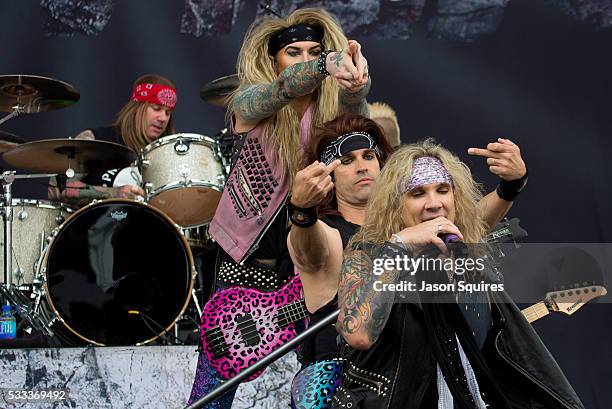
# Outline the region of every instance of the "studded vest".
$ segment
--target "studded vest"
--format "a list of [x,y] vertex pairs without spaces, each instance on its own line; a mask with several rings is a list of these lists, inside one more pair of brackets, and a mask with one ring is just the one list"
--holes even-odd
[[[241,264],[257,247],[259,242],[269,226],[280,212],[283,211],[285,202],[290,189],[290,177],[279,167],[271,167],[267,156],[268,148],[267,138],[275,136],[264,135],[264,126],[260,123],[246,135],[234,164],[215,214],[209,226],[209,234],[234,261]],[[303,147],[307,144],[312,117],[312,106],[308,106],[300,122],[300,140]]]

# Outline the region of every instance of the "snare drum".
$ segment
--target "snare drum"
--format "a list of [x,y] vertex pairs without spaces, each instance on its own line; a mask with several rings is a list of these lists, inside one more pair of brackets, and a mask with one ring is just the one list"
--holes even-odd
[[49,320],[56,318],[60,325],[55,325],[55,334],[68,343],[85,341],[97,345],[141,345],[153,341],[168,331],[182,314],[190,300],[195,272],[191,251],[180,231],[164,213],[144,203],[122,199],[111,199],[88,205],[73,214],[60,228],[54,236],[42,260],[41,271],[45,284],[46,301],[42,310]]
[[218,144],[212,139],[202,135],[185,133],[161,137],[142,149],[140,160],[141,173],[148,202],[164,212],[181,227],[190,227],[199,226],[209,222],[212,218],[218,205],[225,182],[222,160],[218,152]]
[[[21,199],[12,199],[13,210],[12,237],[13,271],[12,280],[15,287],[32,284],[39,260],[46,245],[46,240],[51,234],[68,216],[70,211],[67,207],[53,205],[49,201]],[[0,267],[4,262],[4,219],[0,217]],[[0,274],[0,283],[4,280],[3,274]]]

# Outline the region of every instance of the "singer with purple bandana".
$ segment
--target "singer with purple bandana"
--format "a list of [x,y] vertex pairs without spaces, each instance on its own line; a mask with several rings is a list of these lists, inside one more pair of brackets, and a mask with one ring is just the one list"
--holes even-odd
[[[302,283],[309,315],[309,325],[313,325],[338,307],[337,294],[344,249],[351,238],[365,222],[367,203],[381,169],[392,150],[381,128],[370,119],[355,115],[344,114],[318,128],[310,144],[308,161],[312,164],[297,173],[288,204],[292,225],[288,239],[288,247]],[[337,368],[342,367],[336,329],[332,325],[304,343],[300,356],[303,369],[294,380],[292,390],[292,402],[294,407],[302,409],[322,409],[330,405],[338,382]],[[512,202],[500,198],[494,190],[477,204],[485,215],[488,229],[499,221]],[[525,174],[525,165],[520,155],[520,151],[517,147],[502,168],[495,170],[508,179]],[[439,166],[430,173],[427,168],[427,159],[423,157],[424,172],[414,172],[421,178],[412,180],[416,184],[421,184],[428,176],[432,181],[441,171]],[[449,233],[443,238],[448,241],[460,238]],[[439,180],[451,184],[451,180],[442,174]]]
[[[378,176],[366,208],[367,215],[361,228],[347,245],[341,271],[338,298],[340,312],[336,327],[343,338],[342,355],[345,359],[343,379],[332,401],[332,408],[436,408],[441,409],[504,408],[584,408],[579,398],[536,333],[505,292],[488,290],[471,293],[446,290],[437,293],[416,291],[399,295],[391,291],[375,291],[375,281],[390,285],[398,283],[407,276],[437,284],[485,280],[492,283],[503,283],[501,273],[490,264],[486,246],[469,246],[470,255],[485,261],[483,269],[459,279],[457,271],[418,268],[405,274],[400,267],[388,267],[374,273],[378,261],[420,257],[428,250],[432,260],[452,259],[444,239],[451,235],[466,243],[482,243],[488,226],[478,205],[482,196],[467,166],[448,150],[428,140],[402,147],[391,156]],[[506,184],[497,193],[505,201],[525,186],[523,180],[510,187]]]

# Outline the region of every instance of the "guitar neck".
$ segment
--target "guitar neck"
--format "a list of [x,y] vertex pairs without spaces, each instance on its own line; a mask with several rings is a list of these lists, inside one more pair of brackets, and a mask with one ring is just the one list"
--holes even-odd
[[297,301],[279,308],[278,316],[278,322],[280,327],[283,327],[297,321],[302,319],[308,316],[308,311],[307,311],[304,299],[301,299]]
[[531,323],[549,314],[550,312],[544,301],[538,303],[526,308],[522,310],[522,312],[528,321],[530,323]]

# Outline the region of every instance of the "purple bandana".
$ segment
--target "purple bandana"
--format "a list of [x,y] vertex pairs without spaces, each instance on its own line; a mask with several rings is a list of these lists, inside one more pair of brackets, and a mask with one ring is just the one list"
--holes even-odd
[[414,160],[412,170],[412,175],[405,185],[404,192],[408,192],[419,186],[435,183],[446,183],[452,186],[452,178],[439,159],[434,157],[419,157]]

